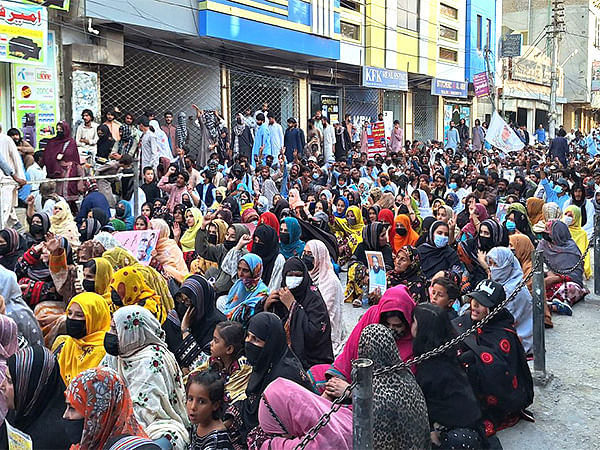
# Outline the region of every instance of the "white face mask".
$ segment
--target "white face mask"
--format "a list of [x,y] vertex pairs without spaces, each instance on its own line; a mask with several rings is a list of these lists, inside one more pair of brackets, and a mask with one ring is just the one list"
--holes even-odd
[[299,276],[286,276],[286,286],[290,289],[294,289],[299,286],[302,282],[303,281],[303,277]]
[[564,216],[563,218],[563,222],[568,226],[570,226],[573,222],[573,217],[569,216]]

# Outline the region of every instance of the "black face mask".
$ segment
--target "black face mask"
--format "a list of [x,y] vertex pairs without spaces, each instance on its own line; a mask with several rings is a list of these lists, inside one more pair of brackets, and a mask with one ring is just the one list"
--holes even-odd
[[81,440],[84,428],[84,423],[85,419],[63,419],[63,427],[69,443],[72,445],[78,444]]
[[185,208],[189,208],[193,205],[192,204],[190,200],[184,200],[183,202],[182,200],[182,204],[187,207]]
[[251,365],[254,365],[259,361],[263,348],[259,347],[254,344],[246,342],[245,345],[245,351],[246,357],[248,361]]
[[94,280],[90,280],[84,279],[82,282],[82,286],[85,291],[95,293],[95,282]]
[[542,232],[541,235],[543,239],[551,243],[553,242],[553,241],[549,233],[547,232]]
[[106,333],[104,340],[104,347],[107,354],[114,356],[119,356],[119,348],[118,335],[111,333]]
[[290,236],[289,232],[281,232],[280,235],[280,241],[281,243],[286,245],[290,243]]
[[400,236],[406,236],[408,232],[406,228],[400,227],[396,227],[396,234],[398,234]]
[[262,242],[253,242],[252,247],[252,252],[262,257],[266,254],[265,249],[266,245]]
[[216,196],[215,198],[216,202],[221,203],[223,201],[223,197],[221,196]]
[[183,303],[179,301],[175,301],[175,309],[181,321],[187,311],[188,307]]
[[35,235],[33,236],[39,235],[43,235],[44,233],[44,229],[42,225],[34,224],[33,223],[30,227],[30,234]]
[[232,241],[226,240],[223,244],[225,248],[225,249],[230,250],[235,247],[236,243],[237,243],[236,241]]
[[56,136],[56,137],[60,138],[64,138],[65,134],[64,131],[57,131]]
[[207,236],[207,240],[210,244],[215,245],[216,245],[217,241],[217,235],[213,234],[208,234]]
[[314,264],[315,260],[313,255],[308,255],[304,254],[302,257],[302,260],[305,264],[308,270],[311,271],[314,269]]
[[68,335],[75,339],[80,339],[86,336],[87,332],[86,327],[86,320],[78,320],[67,318],[66,321],[66,330]]
[[7,253],[8,249],[8,244],[3,244],[1,245],[0,246],[0,255],[5,255]]
[[485,189],[485,185],[481,184],[476,184],[476,190],[480,192],[483,192]]
[[87,235],[87,229],[85,228],[79,228],[80,240],[82,242],[84,242],[88,240]]
[[112,303],[118,307],[122,307],[123,305],[122,299],[121,298],[118,293],[114,290],[111,290],[111,299]]
[[486,252],[492,249],[494,245],[494,243],[491,237],[487,237],[479,236],[479,240],[481,248],[484,252]]
[[124,217],[125,213],[125,209],[121,208],[116,208],[116,216],[119,217]]

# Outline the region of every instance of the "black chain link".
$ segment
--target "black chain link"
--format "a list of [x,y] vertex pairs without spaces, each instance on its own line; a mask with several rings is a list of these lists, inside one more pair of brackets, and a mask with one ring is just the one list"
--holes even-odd
[[[375,377],[399,370],[409,369],[411,365],[418,364],[426,360],[443,353],[464,340],[486,324],[502,310],[509,302],[513,300],[533,276],[536,270],[543,270],[543,261],[539,259],[528,275],[522,279],[510,296],[509,296],[495,308],[482,320],[475,324],[466,331],[446,343],[419,356],[400,363],[395,365],[373,371],[373,377]],[[312,428],[309,431],[295,448],[295,450],[304,450],[310,441],[314,440],[320,430],[330,421],[331,415],[339,410],[343,401],[347,398],[356,385],[356,380],[348,385],[340,397],[333,401],[330,411],[324,414],[316,425]],[[593,236],[586,250],[574,267],[566,271],[558,271],[548,265],[553,272],[565,275],[573,272],[582,263],[592,246],[593,240]]]
[[595,233],[589,240],[588,246],[575,266],[570,269],[566,270],[560,270],[555,268],[550,265],[548,261],[545,261],[545,263],[552,272],[559,275],[569,275],[573,272],[582,264],[590,250],[593,246],[593,244],[595,237]]

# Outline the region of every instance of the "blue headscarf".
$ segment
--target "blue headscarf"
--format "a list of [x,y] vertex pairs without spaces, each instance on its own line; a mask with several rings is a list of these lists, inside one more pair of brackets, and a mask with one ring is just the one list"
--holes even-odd
[[[335,217],[341,218],[345,218],[346,212],[349,206],[349,202],[347,198],[342,196],[340,196],[336,198],[335,203],[333,207],[334,212],[333,213]],[[337,212],[337,203],[340,199],[345,203],[345,207],[343,213],[341,213],[341,214]]]
[[127,201],[123,200],[122,200],[118,202],[118,204],[123,205],[125,210],[125,213],[123,217],[118,217],[116,218],[124,222],[126,226],[126,230],[133,230],[134,226],[134,217],[133,217],[131,205]]
[[285,244],[280,242],[280,250],[282,255],[287,259],[296,256],[300,257],[303,252],[305,244],[301,239],[300,241],[301,233],[301,229],[299,223],[296,218],[288,217],[284,218],[282,222],[286,224],[287,228],[290,238],[289,244]]
[[251,253],[247,253],[240,259],[247,263],[251,272],[251,276],[244,279],[238,279],[229,291],[227,301],[223,312],[229,320],[244,322],[254,315],[256,305],[262,300],[267,297],[269,293],[268,288],[261,278],[263,270],[263,264],[262,260],[258,255]]

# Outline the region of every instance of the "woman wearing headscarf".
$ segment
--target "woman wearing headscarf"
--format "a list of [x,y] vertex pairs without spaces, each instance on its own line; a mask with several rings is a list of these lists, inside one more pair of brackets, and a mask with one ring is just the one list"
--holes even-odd
[[280,222],[285,217],[289,216],[289,204],[287,200],[282,198],[275,202],[275,206],[274,206],[272,211]]
[[[582,254],[585,253],[589,245],[589,240],[586,231],[582,228],[581,223],[582,219],[581,212],[582,211],[578,206],[570,205],[564,211],[563,221],[569,228],[571,236],[577,245]],[[584,260],[584,275],[586,279],[590,279],[592,274],[591,259],[591,252],[588,252]]]
[[27,248],[27,243],[25,238],[12,228],[8,228],[6,229],[0,230],[0,265],[1,265],[10,270],[14,270],[18,258],[21,257],[28,247]]
[[537,239],[533,233],[532,226],[525,208],[521,203],[515,202],[508,207],[505,219],[505,226],[510,235],[516,232],[529,236],[535,246],[537,243]]
[[362,232],[364,225],[362,214],[360,209],[356,206],[351,206],[347,209],[345,218],[335,217],[333,224],[331,226],[331,230],[335,235],[337,239],[340,252],[340,257],[338,263],[342,267],[351,257],[359,243],[362,242]]
[[[512,295],[523,278],[523,271],[517,259],[509,248],[505,247],[494,247],[487,255],[487,259],[490,270],[492,280],[502,285],[507,296]],[[506,305],[506,309],[511,313],[514,319],[514,325],[524,348],[526,354],[531,353],[533,348],[533,302],[531,294],[524,285],[512,300]]]
[[477,203],[468,207],[469,215],[469,222],[462,228],[461,233],[460,240],[463,241],[476,237],[478,235],[479,229],[481,222],[489,218],[488,212],[486,207],[479,203]]
[[63,421],[62,416],[65,409],[64,396],[65,386],[59,372],[59,367],[55,357],[50,350],[42,346],[34,345],[20,350],[8,359],[8,368],[13,385],[12,402],[14,413],[11,420],[11,425],[30,436],[33,442],[34,448],[66,448],[70,445],[64,433],[54,432],[63,428]]
[[378,218],[379,214],[382,209],[379,205],[373,205],[367,208],[367,223],[369,224],[379,220]]
[[134,230],[137,231],[141,231],[148,230],[150,226],[150,219],[146,216],[142,214],[135,218],[134,226]]
[[542,234],[546,230],[546,226],[549,221],[554,220],[559,220],[563,217],[562,211],[558,204],[553,202],[549,202],[544,204],[542,208],[542,219],[533,225],[533,231],[538,234]]
[[249,320],[255,314],[263,309],[263,302],[268,297],[269,291],[267,286],[261,279],[263,268],[263,263],[260,257],[252,253],[248,253],[239,260],[237,270],[237,279],[228,294],[225,304],[220,308],[229,320],[234,320],[240,322],[246,329]]
[[410,333],[410,329],[412,322],[412,314],[415,304],[406,286],[400,285],[386,290],[378,304],[370,307],[355,326],[348,339],[341,354],[338,355],[332,365],[321,365],[313,366],[309,372],[313,385],[318,392],[327,392],[327,397],[331,399],[337,398],[351,381],[352,361],[358,358],[358,344],[362,330],[371,324],[379,323],[391,328],[402,360],[409,360],[412,356],[412,337]]
[[334,217],[339,218],[345,218],[346,212],[350,205],[348,200],[346,197],[340,196],[335,199],[335,201],[333,213]]
[[195,238],[196,259],[192,263],[190,267],[193,273],[204,275],[209,268],[217,268],[219,263],[218,258],[206,258],[201,255],[208,253],[207,248],[211,247],[211,250],[217,250],[225,242],[228,231],[228,226],[226,222],[221,219],[207,219],[205,218],[200,229],[198,231]]
[[113,272],[112,267],[107,259],[100,257],[91,260],[84,264],[83,274],[84,278],[82,284],[84,291],[96,293],[104,298],[110,306],[111,300],[111,293],[110,286],[113,276]]
[[102,158],[102,160],[97,162],[106,163],[109,157],[112,152],[115,141],[107,125],[103,124],[98,126],[96,131],[98,136],[98,140],[96,144],[96,158]]
[[158,155],[159,158],[164,158],[170,162],[173,157],[173,153],[169,144],[169,140],[167,134],[162,130],[158,121],[156,120],[150,120],[149,124],[153,131],[156,137],[156,142],[159,148]]
[[[251,243],[251,251],[262,259],[263,263],[263,270],[261,279],[268,287],[270,293],[280,288],[282,284],[282,273],[286,258],[280,252],[280,246],[277,240],[277,231],[268,225],[262,224],[255,229],[253,235],[253,239]],[[241,252],[238,253],[241,257]]]
[[306,370],[317,364],[329,364],[333,362],[333,354],[331,338],[331,327],[327,308],[317,287],[313,284],[306,267],[300,258],[292,257],[284,264],[282,288],[270,294],[264,305],[265,310],[276,313],[282,320],[287,337],[288,344]]
[[50,218],[51,227],[49,231],[55,235],[63,237],[67,239],[72,247],[75,249],[80,245],[79,236],[80,235],[79,230],[71,212],[69,205],[64,201],[58,201],[54,207],[53,214]]
[[248,361],[254,367],[246,389],[247,398],[230,406],[223,420],[234,419],[229,431],[238,436],[238,443],[245,442],[247,434],[258,425],[258,414],[261,396],[269,384],[278,378],[284,378],[296,383],[306,389],[312,391],[309,379],[300,362],[291,350],[287,344],[284,328],[278,316],[267,312],[260,312],[249,320],[245,351]]
[[[563,314],[572,315],[572,306],[590,292],[585,288],[583,280],[583,264],[579,264],[582,254],[572,237],[566,224],[559,220],[551,220],[546,224],[546,228],[542,235],[543,239],[538,243],[537,250],[544,250],[544,259],[549,269],[545,277],[546,297],[548,303],[552,305],[552,310]],[[553,269],[560,271],[570,270],[577,266],[569,275],[563,275],[553,272]]]
[[420,213],[420,217],[423,218],[433,215],[430,205],[429,198],[426,192],[422,189],[417,189],[413,191],[412,196],[418,203],[418,208]]
[[50,228],[50,216],[44,212],[34,213],[30,220],[28,218],[29,226],[29,232],[25,234],[25,238],[29,241],[29,245],[33,245],[38,244],[45,240],[47,234]]
[[460,261],[456,252],[453,248],[448,245],[448,241],[449,229],[447,224],[441,221],[437,221],[432,224],[428,234],[427,241],[417,247],[421,262],[421,268],[426,277],[431,278],[440,271],[448,270],[457,273],[462,272]]
[[1,266],[0,267],[0,296],[3,300],[5,310],[3,314],[13,319],[17,324],[19,336],[23,337],[29,345],[44,345],[44,338],[39,324],[30,307],[23,301],[22,296],[21,289],[17,281],[15,273]]
[[[373,421],[377,424],[373,429],[373,448],[385,450],[416,448],[430,448],[430,430],[427,415],[427,407],[425,399],[410,369],[405,368],[373,378]],[[370,324],[361,332],[358,344],[357,354],[359,358],[366,358],[372,361],[375,370],[396,365],[406,360],[396,351],[396,344],[393,331],[380,324]]]
[[[48,141],[44,150],[43,157],[43,164],[46,169],[48,178],[54,179],[59,178],[77,177],[82,175],[82,171],[80,163],[80,157],[75,140],[71,136],[71,129],[66,121],[61,121],[56,125],[57,135]],[[78,181],[58,181],[56,184],[56,193],[67,201],[73,204],[79,198]]]
[[306,265],[311,278],[318,289],[326,305],[331,326],[331,339],[334,355],[340,354],[346,337],[343,319],[344,290],[341,283],[334,270],[329,252],[323,242],[319,240],[311,240],[306,243],[302,259]]
[[595,209],[592,200],[586,197],[586,191],[583,185],[578,182],[571,187],[571,197],[565,204],[565,206],[573,205],[579,207],[581,211],[581,226],[585,231],[590,239],[594,232]]
[[186,259],[186,262],[192,260],[195,249],[196,237],[202,226],[202,212],[197,208],[188,208],[185,213],[185,220],[187,228],[183,234],[179,239],[179,243]]
[[158,439],[167,435],[175,450],[186,450],[189,442],[187,429],[189,422],[185,408],[185,393],[182,373],[173,354],[169,350],[165,341],[165,334],[156,318],[146,309],[134,305],[121,308],[113,316],[113,324],[105,339],[105,347],[108,353],[102,364],[115,370],[123,380],[130,392],[134,406],[134,414],[137,420],[151,439]]
[[93,218],[99,221],[103,228],[109,221],[109,217],[105,211],[101,208],[92,208],[92,209],[88,214],[88,218]]
[[68,303],[66,325],[67,334],[58,336],[53,344],[52,351],[57,355],[61,376],[66,385],[84,370],[98,366],[100,362],[106,353],[104,347],[104,336],[110,327],[110,313],[108,305],[102,297],[95,293],[85,292],[76,296]]
[[261,214],[259,219],[258,221],[258,225],[263,224],[267,225],[274,229],[276,231],[278,238],[279,236],[280,225],[279,221],[275,215],[271,212],[268,211]]
[[133,230],[134,226],[134,218],[131,207],[130,203],[124,200],[120,200],[117,204],[115,208],[115,218],[121,221],[125,224],[126,230]]
[[17,327],[14,321],[10,318],[4,315],[0,315],[0,386],[2,386],[2,393],[0,396],[0,444],[3,448],[10,449],[6,417],[9,409],[9,397],[11,390],[8,386],[10,382],[8,373],[7,360],[15,354],[19,348],[17,331]]
[[394,251],[397,251],[395,247],[395,226],[394,215],[391,209],[381,209],[378,215],[377,220],[386,224],[388,224],[388,241],[392,247]]
[[[431,226],[435,223],[437,219],[432,216],[430,217],[426,217],[422,222],[421,227],[420,236],[414,245],[416,248],[423,244],[427,242],[428,237]],[[449,228],[449,244],[450,242],[450,225]],[[447,223],[443,219],[442,222]]]
[[[490,320],[478,328],[478,332],[471,335],[459,345],[459,361],[466,368],[466,372],[474,392],[479,401],[486,433],[488,437],[502,429],[514,425],[523,415],[523,410],[532,403],[534,394],[532,378],[523,348],[513,324],[514,319],[507,309],[503,308]],[[483,320],[505,300],[506,295],[501,284],[486,279],[480,283],[475,290],[467,294],[471,304],[470,312],[458,317],[452,322],[457,333],[461,334]]]
[[216,324],[227,319],[215,306],[215,291],[205,278],[199,275],[192,275],[185,280],[181,287],[175,295],[176,302],[175,309],[171,310],[163,326],[166,333],[165,339],[169,349],[176,357],[181,366],[192,369],[203,363],[206,358],[206,347],[211,341]]
[[[302,441],[313,425],[317,423],[322,415],[330,410],[332,406],[332,402],[311,392],[296,383],[280,377],[268,385],[261,397],[258,412],[259,427],[248,434],[248,446],[253,449],[274,448],[285,450],[295,449]],[[307,446],[306,449],[334,448],[338,450],[352,450],[352,412],[347,408],[342,408],[333,415],[328,423]]]
[[363,237],[362,241],[356,248],[353,255],[353,259],[361,263],[366,266],[368,266],[367,257],[365,252],[370,251],[381,252],[383,256],[386,270],[390,270],[394,266],[392,248],[387,240],[388,238],[386,226],[381,222],[375,222],[365,226],[362,233]]
[[[518,259],[525,278],[528,276],[532,269],[532,254],[535,249],[530,239],[526,236],[522,234],[514,234],[509,236],[510,248],[514,249],[514,253],[517,258]],[[532,293],[532,278],[527,283],[528,288]]]
[[301,256],[304,248],[304,243],[301,239],[302,230],[297,219],[292,217],[286,217],[281,222],[279,235],[280,241],[280,250],[282,255],[287,259],[288,259],[294,256]]
[[397,252],[393,269],[387,272],[387,283],[388,287],[393,287],[401,284],[407,287],[415,303],[423,303],[429,301],[428,288],[429,282],[421,270],[419,253],[415,247],[411,246],[404,246]]
[[394,252],[399,251],[403,247],[407,245],[414,246],[419,238],[419,234],[412,229],[410,218],[407,215],[401,214],[394,219],[393,229],[394,227],[394,240],[389,242],[393,245]]
[[82,243],[86,241],[92,240],[95,235],[100,232],[102,226],[98,220],[91,218],[87,218],[82,221],[81,225],[78,226],[79,232],[79,239]]
[[110,285],[111,293],[111,313],[115,313],[118,308],[136,304],[143,307],[151,312],[161,324],[165,322],[168,311],[162,301],[160,296],[146,284],[143,275],[136,266],[128,266],[115,272]]
[[241,223],[241,216],[240,207],[237,201],[234,197],[230,196],[224,199],[221,205],[221,209],[226,209],[231,212],[232,218],[233,223]]
[[[118,374],[112,369],[103,367],[96,367],[84,371],[72,380],[65,392],[67,407],[64,417],[68,440],[72,443],[71,450],[81,450],[102,449],[108,441],[118,436],[129,435],[141,437],[148,437],[142,427],[135,418],[131,396],[124,382]],[[77,422],[82,415],[83,422],[80,426]],[[76,417],[73,412],[77,413]]]
[[526,202],[526,208],[527,214],[532,225],[536,225],[538,222],[543,221],[543,214],[542,209],[545,203],[545,200],[535,197],[529,197]]
[[151,219],[150,224],[151,228],[159,232],[159,237],[153,253],[153,257],[161,268],[163,272],[166,276],[174,279],[180,284],[189,273],[187,266],[185,263],[182,251],[173,239],[170,239],[170,229],[167,223],[162,219]]

